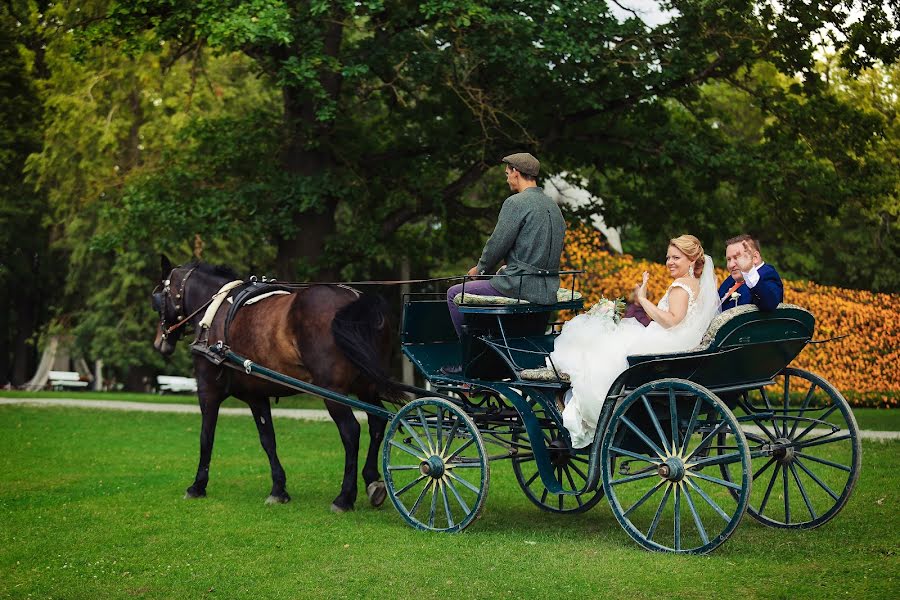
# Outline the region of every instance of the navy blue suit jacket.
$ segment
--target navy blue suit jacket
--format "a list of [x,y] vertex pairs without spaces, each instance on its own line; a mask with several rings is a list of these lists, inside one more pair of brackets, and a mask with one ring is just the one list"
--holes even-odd
[[[722,305],[722,311],[739,306],[753,303],[762,311],[773,311],[783,300],[783,283],[777,271],[767,263],[758,269],[760,278],[757,284],[751,290],[744,282],[736,291],[741,295],[736,304],[729,296]],[[730,275],[721,285],[718,292],[720,300],[736,282]]]

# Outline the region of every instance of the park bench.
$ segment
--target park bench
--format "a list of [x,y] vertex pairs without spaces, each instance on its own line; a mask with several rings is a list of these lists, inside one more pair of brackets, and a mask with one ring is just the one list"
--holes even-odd
[[170,392],[178,393],[181,392],[197,392],[197,384],[196,379],[188,377],[160,375],[157,379],[159,393]]
[[83,381],[77,372],[61,371],[49,371],[48,381],[51,389],[58,390],[65,388],[85,388],[89,385],[89,381]]

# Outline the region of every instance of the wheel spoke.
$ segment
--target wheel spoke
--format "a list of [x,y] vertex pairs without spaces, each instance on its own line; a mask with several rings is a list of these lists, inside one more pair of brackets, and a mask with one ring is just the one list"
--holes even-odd
[[727,424],[727,422],[723,420],[716,425],[702,440],[692,452],[684,460],[684,462],[689,462],[696,454],[704,449],[710,442]]
[[713,499],[709,496],[690,478],[686,478],[684,481],[700,495],[726,522],[730,522],[731,518]]
[[766,426],[763,420],[757,417],[757,411],[754,409],[744,401],[739,400],[738,403],[748,416],[750,416],[753,421],[766,435],[770,441],[775,441],[778,437],[771,432]]
[[614,446],[610,446],[609,450],[618,454],[631,457],[641,461],[657,465],[661,464],[662,460],[652,459],[644,454],[634,452],[618,447]]
[[709,539],[703,526],[702,521],[694,505],[688,486],[684,486],[684,496],[686,500],[693,517],[693,519],[704,546],[709,543]]
[[428,524],[429,527],[433,528],[436,514],[438,491],[440,480],[434,480],[430,510]]
[[[430,428],[428,422],[421,409],[422,408],[417,408],[416,410],[420,420],[422,424],[422,428],[428,443],[428,450],[429,454],[437,454],[436,448],[430,432]],[[438,426],[440,424],[438,421]]]
[[[812,382],[811,381],[811,385],[802,404],[799,412],[797,417],[803,417],[806,411],[806,409],[815,391],[818,387],[816,383]],[[800,421],[797,419],[792,427],[791,431],[789,435],[789,439],[793,439]]]
[[426,484],[419,495],[409,512],[409,516],[412,517],[418,509],[418,507],[428,491],[429,487],[432,485],[435,480],[431,479],[425,483]]
[[661,516],[672,490],[673,485],[669,484],[663,497],[646,536],[647,540],[652,540],[659,523]]
[[[436,434],[437,438],[436,453],[439,457],[442,453],[443,435],[443,408],[439,405],[437,409]],[[445,496],[446,498],[446,491]]]
[[447,485],[440,485],[442,496],[443,503],[448,524],[448,528],[452,528],[455,524],[451,513],[447,491]]
[[394,495],[398,497],[410,489],[427,477],[426,475],[421,475],[414,480],[397,491]]
[[623,516],[627,517],[630,513],[638,508],[642,505],[665,484],[668,482],[664,479],[660,479],[658,483],[644,494],[636,503],[623,512]]
[[[816,425],[820,424],[816,422],[810,423],[810,425],[794,438],[791,438],[796,441],[800,440],[809,432],[814,429]],[[838,404],[832,404],[832,406],[823,414],[818,417],[818,421],[825,421],[827,417],[831,415],[834,411],[838,409]]]
[[822,481],[805,465],[799,460],[795,459],[796,464],[827,493],[831,496],[833,500],[838,501],[840,496],[834,492],[831,488]]
[[398,471],[403,471],[414,470],[418,471],[421,467],[418,465],[389,465],[387,470],[391,472]]
[[649,400],[646,395],[642,395],[641,400],[660,439],[662,448],[666,449],[665,456],[668,456],[672,453],[668,451],[669,447],[666,440],[660,423],[650,404]]
[[560,469],[565,472],[566,477],[568,481],[571,486],[571,491],[579,491],[575,483],[568,466],[565,466]]
[[[390,445],[399,449],[411,455],[421,461],[425,461],[425,457],[409,446],[393,439],[390,440]],[[418,468],[417,464],[414,468]],[[402,467],[395,467],[399,469]]]
[[452,479],[447,478],[446,483],[449,488],[462,509],[463,509],[465,515],[469,515],[470,510],[467,504],[463,499],[453,483]]
[[530,487],[531,484],[539,477],[540,473],[539,471],[535,471],[535,472],[525,483],[525,487]]
[[688,470],[685,473],[690,476],[705,480],[715,484],[739,491],[743,488],[739,485],[719,478],[714,477],[698,472]]
[[610,481],[609,483],[613,486],[628,483],[645,479],[652,477],[658,477],[658,473],[655,470],[644,473],[642,473]]
[[575,465],[570,462],[568,466],[578,474],[581,479],[585,482],[587,482],[588,478],[586,474],[583,472]]
[[796,467],[792,462],[790,465],[791,473],[797,485],[808,510],[812,520],[816,520],[817,515],[813,507],[803,484],[799,477]]
[[446,475],[451,479],[459,483],[477,495],[479,493],[479,489],[477,488],[469,482],[457,476],[451,471],[446,471]]
[[639,429],[626,417],[623,415],[619,419],[640,438],[650,449],[654,451],[661,460],[665,460],[665,453],[657,446]]
[[475,442],[475,437],[471,437],[458,448],[449,456],[445,459],[445,463],[449,463],[455,458],[469,446]]
[[428,448],[424,445],[412,426],[405,418],[400,420],[401,423],[411,436],[415,440],[422,452],[422,453],[427,455],[429,452]]
[[701,401],[699,397],[695,399],[695,403],[692,412],[687,428],[685,431],[685,436],[683,441],[683,445],[681,449],[681,455],[687,454],[689,443],[692,436],[699,410]]
[[784,386],[783,409],[782,427],[781,428],[782,432],[787,432],[787,423],[786,419],[788,412],[789,407],[790,391],[790,375],[786,374],[784,376]]
[[828,435],[805,442],[796,442],[791,446],[795,449],[802,448],[806,448],[843,441],[848,439],[852,439],[852,435],[849,433],[833,437]]
[[760,392],[763,399],[765,403],[766,407],[769,411],[773,412],[773,417],[772,424],[775,431],[776,437],[783,437],[781,431],[779,430],[772,406],[765,388],[760,388]]
[[450,430],[446,439],[446,445],[441,449],[440,456],[443,458],[445,451],[449,449],[452,443],[455,438],[460,422],[459,416],[454,415],[455,418],[454,423]]
[[790,524],[790,504],[789,493],[788,474],[788,470],[786,465],[782,465],[783,494],[784,496],[785,522],[786,524]]
[[692,463],[685,464],[685,468],[689,469],[700,468],[713,465],[729,464],[741,461],[743,455],[739,452],[734,452],[732,453],[726,454],[700,459]]
[[795,456],[801,457],[807,460],[829,466],[847,472],[852,472],[852,468],[849,466],[830,461],[819,457],[807,454],[800,452],[795,452]]
[[676,399],[674,389],[670,388],[669,391],[669,404],[671,424],[671,431],[672,437],[671,441],[672,447],[672,454],[676,454],[681,445],[679,437],[677,412],[676,407]]
[[768,485],[762,501],[758,510],[758,514],[763,514],[775,482],[777,479],[779,469],[776,467],[773,471],[772,476]]
[[680,551],[681,547],[681,485],[677,483],[673,485],[674,491],[674,540],[675,550]]
[[768,462],[762,467],[754,473],[753,478],[753,482],[768,469],[771,465],[775,464],[776,460],[774,458],[770,458]]

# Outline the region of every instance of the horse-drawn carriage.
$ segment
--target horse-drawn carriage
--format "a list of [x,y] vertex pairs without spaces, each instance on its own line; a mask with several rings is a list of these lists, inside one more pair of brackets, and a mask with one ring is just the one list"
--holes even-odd
[[[547,306],[518,302],[482,304],[468,294],[459,299],[464,321],[462,341],[455,334],[442,294],[411,294],[404,298],[401,331],[402,349],[433,389],[402,405],[394,412],[268,368],[220,343],[208,347],[219,362],[291,389],[311,393],[389,421],[381,455],[387,495],[406,522],[419,529],[447,532],[461,531],[477,519],[486,504],[492,461],[509,460],[518,483],[530,501],[545,511],[576,514],[592,508],[606,495],[616,519],[633,539],[647,549],[705,554],[728,539],[746,512],[765,525],[786,528],[814,528],[832,519],[846,503],[859,476],[861,453],[858,430],[851,409],[839,391],[818,376],[788,365],[812,339],[815,318],[802,308],[785,304],[768,314],[749,306],[725,311],[714,320],[699,347],[684,353],[629,357],[629,368],[615,381],[607,396],[592,445],[575,450],[562,423],[562,398],[570,383],[548,360],[558,328],[549,319],[559,311],[578,311],[584,307],[578,293],[561,290],[558,304]],[[462,363],[460,375],[443,374],[441,365]]]

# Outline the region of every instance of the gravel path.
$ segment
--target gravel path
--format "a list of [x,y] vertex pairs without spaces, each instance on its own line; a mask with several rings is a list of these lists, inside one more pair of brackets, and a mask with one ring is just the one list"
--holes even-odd
[[[17,405],[51,407],[72,407],[93,409],[166,413],[199,414],[199,406],[195,404],[169,404],[120,401],[71,399],[57,398],[52,399],[36,398],[0,398],[0,405]],[[277,408],[273,407],[272,412],[273,417],[315,421],[327,421],[331,418],[326,410]],[[900,431],[880,431],[864,430],[860,432],[861,439],[880,441],[900,440]],[[250,408],[220,408],[220,415],[230,415],[251,416]],[[366,412],[354,411],[354,415],[361,421],[366,419]]]

